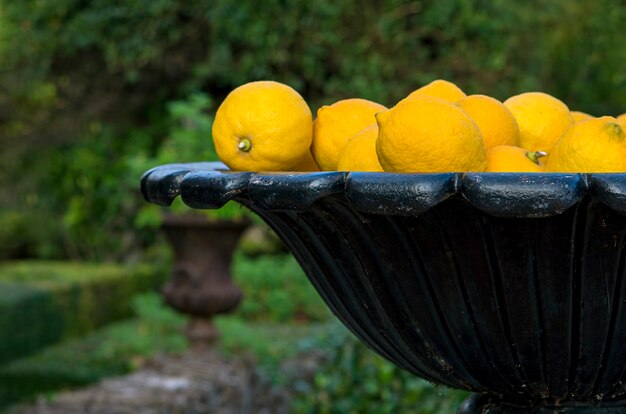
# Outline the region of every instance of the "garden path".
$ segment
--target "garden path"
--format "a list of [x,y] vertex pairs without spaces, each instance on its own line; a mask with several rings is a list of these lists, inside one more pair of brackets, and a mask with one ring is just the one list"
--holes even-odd
[[[11,414],[192,414],[261,414],[288,413],[289,392],[287,388],[273,386],[260,375],[252,358],[244,356],[225,357],[218,352],[207,348],[194,348],[180,355],[163,355],[155,357],[138,370],[123,377],[113,378],[83,389],[62,393],[50,400],[42,398],[33,405],[16,407]],[[296,362],[292,361],[284,366],[291,371],[298,371],[298,376],[312,374],[318,361],[299,358]]]

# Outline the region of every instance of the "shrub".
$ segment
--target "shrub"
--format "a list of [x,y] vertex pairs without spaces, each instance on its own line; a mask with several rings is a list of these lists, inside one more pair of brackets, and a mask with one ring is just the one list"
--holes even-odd
[[0,366],[0,410],[11,403],[67,388],[81,386],[101,380],[107,377],[125,374],[138,366],[147,358],[158,352],[182,352],[187,346],[186,338],[182,334],[185,318],[164,305],[159,296],[153,293],[145,293],[136,296],[131,302],[135,319],[112,324],[78,339],[73,339],[47,348],[33,355]]
[[303,381],[296,384],[297,396],[292,402],[292,412],[301,414],[310,413],[333,414],[348,413],[385,413],[434,414],[455,412],[468,393],[431,384],[399,368],[378,356],[359,341],[337,322],[333,322],[323,334],[300,344],[302,349],[320,349],[327,355],[327,359],[316,372],[312,382]]
[[150,266],[132,266],[75,264],[44,262],[18,262],[3,265],[0,270],[0,359],[1,363],[27,355],[37,350],[65,339],[83,334],[112,321],[127,317],[131,314],[131,298],[138,293],[158,289],[164,281],[165,274]]
[[250,321],[299,322],[312,322],[326,320],[330,313],[320,297],[308,280],[306,276],[292,255],[260,256],[254,259],[237,254],[233,264],[233,274],[236,282],[244,292],[244,298],[236,313],[242,318]]

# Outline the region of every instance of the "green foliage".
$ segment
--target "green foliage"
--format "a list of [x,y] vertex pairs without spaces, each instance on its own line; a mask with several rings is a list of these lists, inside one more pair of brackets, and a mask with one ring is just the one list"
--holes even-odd
[[342,326],[336,322],[329,325],[323,336],[314,336],[306,342],[301,342],[301,349],[321,349],[325,352],[327,360],[316,372],[312,383],[304,381],[297,384],[298,394],[292,403],[292,413],[342,414],[347,413],[385,413],[434,414],[455,412],[467,393],[433,385],[401,369],[379,357],[367,348]]
[[259,374],[265,377],[268,381],[277,386],[283,386],[290,381],[289,374],[283,369],[282,364],[290,358],[298,358],[298,353],[301,349],[299,345],[299,341],[305,341],[320,329],[319,324],[301,324],[297,325],[282,323],[278,324],[274,321],[265,322],[249,321],[235,316],[224,316],[216,318],[216,325],[221,333],[221,340],[219,344],[220,351],[227,357],[233,357],[246,355],[254,359],[257,364]]
[[186,29],[182,22],[191,19],[201,10],[199,2],[190,3],[173,0],[158,0],[152,1],[134,0],[113,4],[105,0],[98,0],[85,3],[78,0],[61,0],[53,2],[27,1],[20,4],[4,1],[2,9],[4,20],[3,29],[0,33],[5,49],[9,49],[8,40],[14,41],[22,46],[11,49],[19,55],[13,58],[14,63],[35,55],[39,58],[31,63],[32,70],[46,70],[59,53],[64,57],[73,56],[82,51],[89,50],[97,50],[102,57],[108,70],[125,71],[128,77],[133,78],[132,71],[139,71],[141,67],[157,59],[163,54],[165,45],[174,44],[182,38]]
[[31,232],[31,227],[29,224],[29,217],[21,212],[12,210],[0,211],[0,229],[4,229],[0,234],[0,259],[15,257],[21,257],[28,256],[32,254],[30,250],[34,241]]
[[136,318],[132,320],[113,324],[79,339],[70,340],[48,348],[32,356],[0,366],[0,407],[44,393],[93,383],[107,377],[124,374],[137,367],[147,358],[158,352],[180,352],[187,348],[187,343],[182,333],[185,318],[162,304],[159,296],[154,293],[147,293],[135,297],[131,305]]
[[47,262],[15,262],[0,267],[0,335],[3,339],[0,343],[0,363],[26,355],[67,338],[81,335],[105,324],[131,315],[130,299],[138,293],[159,288],[164,280],[164,273],[150,266],[134,266],[74,264]]
[[[34,2],[8,2],[3,9],[3,29],[0,33],[8,58],[14,62],[30,62],[31,75],[42,79],[55,70],[54,63],[70,61],[88,52],[103,62],[106,73],[121,73],[127,83],[155,82],[153,93],[161,93],[163,87],[148,73],[161,69],[165,61],[175,72],[174,62],[180,66],[181,53],[188,52],[187,76],[173,87],[186,93],[204,89],[218,95],[250,80],[268,78],[286,82],[304,93],[309,100],[317,104],[341,97],[357,95],[391,104],[417,86],[438,77],[450,78],[471,90],[506,96],[526,88],[541,88],[574,103],[581,101],[602,108],[608,101],[623,106],[624,77],[618,66],[624,59],[623,43],[626,35],[620,28],[626,11],[620,0],[582,1],[574,3],[561,0],[547,5],[539,0],[516,3],[501,1],[470,0],[409,2],[393,0],[358,5],[354,0],[328,1],[265,1],[262,8],[253,0],[235,1],[229,0],[184,2],[180,0],[137,0],[116,4],[101,0],[84,4],[76,0],[61,0],[53,4]],[[174,46],[182,43],[197,45],[177,53]],[[597,101],[597,88],[604,92],[602,102]]]
[[546,32],[543,42],[537,45],[535,55],[538,62],[546,62],[538,76],[545,85],[574,110],[582,110],[596,116],[605,115],[616,115],[626,112],[626,74],[621,63],[626,57],[626,50],[623,46],[626,41],[626,31],[617,28],[626,18],[626,5],[612,0],[598,0],[600,1],[560,2],[547,8],[549,13],[542,14],[538,20],[529,10],[525,10],[524,21],[525,25],[533,25]]
[[205,93],[196,93],[191,95],[185,100],[175,101],[168,104],[168,110],[173,122],[169,135],[159,150],[156,160],[159,164],[201,161],[209,161],[218,159],[212,140],[212,131],[213,117],[207,113],[212,107],[212,100]]
[[[58,232],[65,235],[63,247],[69,258],[88,260],[119,259],[131,254],[133,247],[141,242],[135,238],[146,237],[133,231],[133,214],[144,202],[140,197],[138,190],[138,177],[128,174],[127,156],[142,150],[150,141],[150,137],[140,133],[134,133],[127,139],[119,139],[116,131],[112,127],[93,122],[80,140],[58,152],[51,155],[48,161],[50,165],[48,175],[43,179],[41,195],[38,202],[34,207],[36,211],[49,209],[61,215],[61,220],[50,224],[57,227]],[[62,256],[61,251],[52,256]]]
[[234,278],[244,292],[244,299],[236,313],[245,320],[254,321],[294,322],[321,321],[327,319],[330,313],[328,309],[310,283],[301,268],[291,255],[260,256],[253,259],[240,254],[235,256],[233,267]]

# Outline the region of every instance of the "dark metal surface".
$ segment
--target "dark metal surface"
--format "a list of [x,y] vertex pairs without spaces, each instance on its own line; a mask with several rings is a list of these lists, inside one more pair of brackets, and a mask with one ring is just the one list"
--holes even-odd
[[566,413],[597,412],[599,404],[613,404],[626,398],[626,174],[583,175],[575,174],[452,174],[302,173],[265,174],[225,172],[220,164],[203,164],[201,168],[164,166],[150,171],[142,179],[142,192],[148,201],[166,205],[179,192],[187,204],[200,208],[219,206],[232,197],[262,216],[286,243],[330,308],[361,340],[390,361],[428,380],[480,393],[521,406],[545,407],[578,404],[577,411],[550,411]]
[[582,405],[573,405],[566,407],[561,406],[537,407],[527,407],[515,406],[504,404],[486,395],[482,395],[474,394],[465,401],[456,414],[626,414],[626,405],[604,404],[589,403]]

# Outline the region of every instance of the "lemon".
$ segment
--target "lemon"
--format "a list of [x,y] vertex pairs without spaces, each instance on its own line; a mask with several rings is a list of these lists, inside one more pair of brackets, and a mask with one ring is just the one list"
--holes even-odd
[[546,152],[532,152],[520,147],[504,145],[494,147],[487,151],[487,165],[486,172],[542,172],[545,166],[539,159],[545,156]]
[[572,119],[573,117],[573,122],[575,123],[593,118],[592,116],[586,113],[579,111],[571,111]]
[[557,141],[546,163],[546,171],[555,172],[596,173],[605,172],[626,172],[626,139],[625,126],[619,122],[616,118],[605,116],[581,122],[574,125]]
[[388,109],[377,103],[368,100],[357,98],[352,98],[338,101],[331,105],[321,107],[313,124],[313,138],[311,151],[317,164],[322,170],[329,171],[337,170],[338,161],[342,150],[350,138],[363,129],[376,123],[375,114]]
[[518,124],[520,131],[520,146],[532,151],[542,151],[550,153],[552,146],[573,123],[573,118],[567,106],[559,100],[547,94],[540,92],[529,92],[514,96],[506,100],[504,104],[512,113]]
[[426,96],[416,96],[399,102],[394,108],[376,115],[379,128],[377,151],[379,162],[385,171],[400,172],[451,172],[484,171],[486,167],[484,144],[478,126],[465,112],[455,105],[438,98]]
[[496,146],[503,145],[515,146],[519,145],[519,128],[515,119],[509,110],[501,102],[494,98],[483,95],[472,95],[458,101],[456,105],[465,111],[476,123],[480,130],[485,146],[486,151]]
[[620,122],[624,124],[626,124],[626,113],[619,115],[616,119]]
[[312,138],[312,114],[306,102],[295,90],[288,86],[274,81],[257,81],[242,85],[231,91],[217,110],[212,129],[214,143],[218,158],[232,170],[269,171],[284,171],[292,169],[305,155],[309,150]]
[[292,171],[306,172],[310,172],[321,171],[313,158],[311,153],[308,150],[303,158],[299,160],[297,164],[292,168]]
[[376,149],[376,142],[378,135],[378,126],[375,124],[364,129],[351,138],[345,146],[339,158],[338,165],[338,171],[344,171],[383,172],[383,170],[378,160]]
[[417,96],[421,96],[425,95],[442,99],[452,103],[457,101],[466,97],[466,94],[457,86],[453,83],[442,79],[438,79],[410,93],[405,99],[409,99]]

